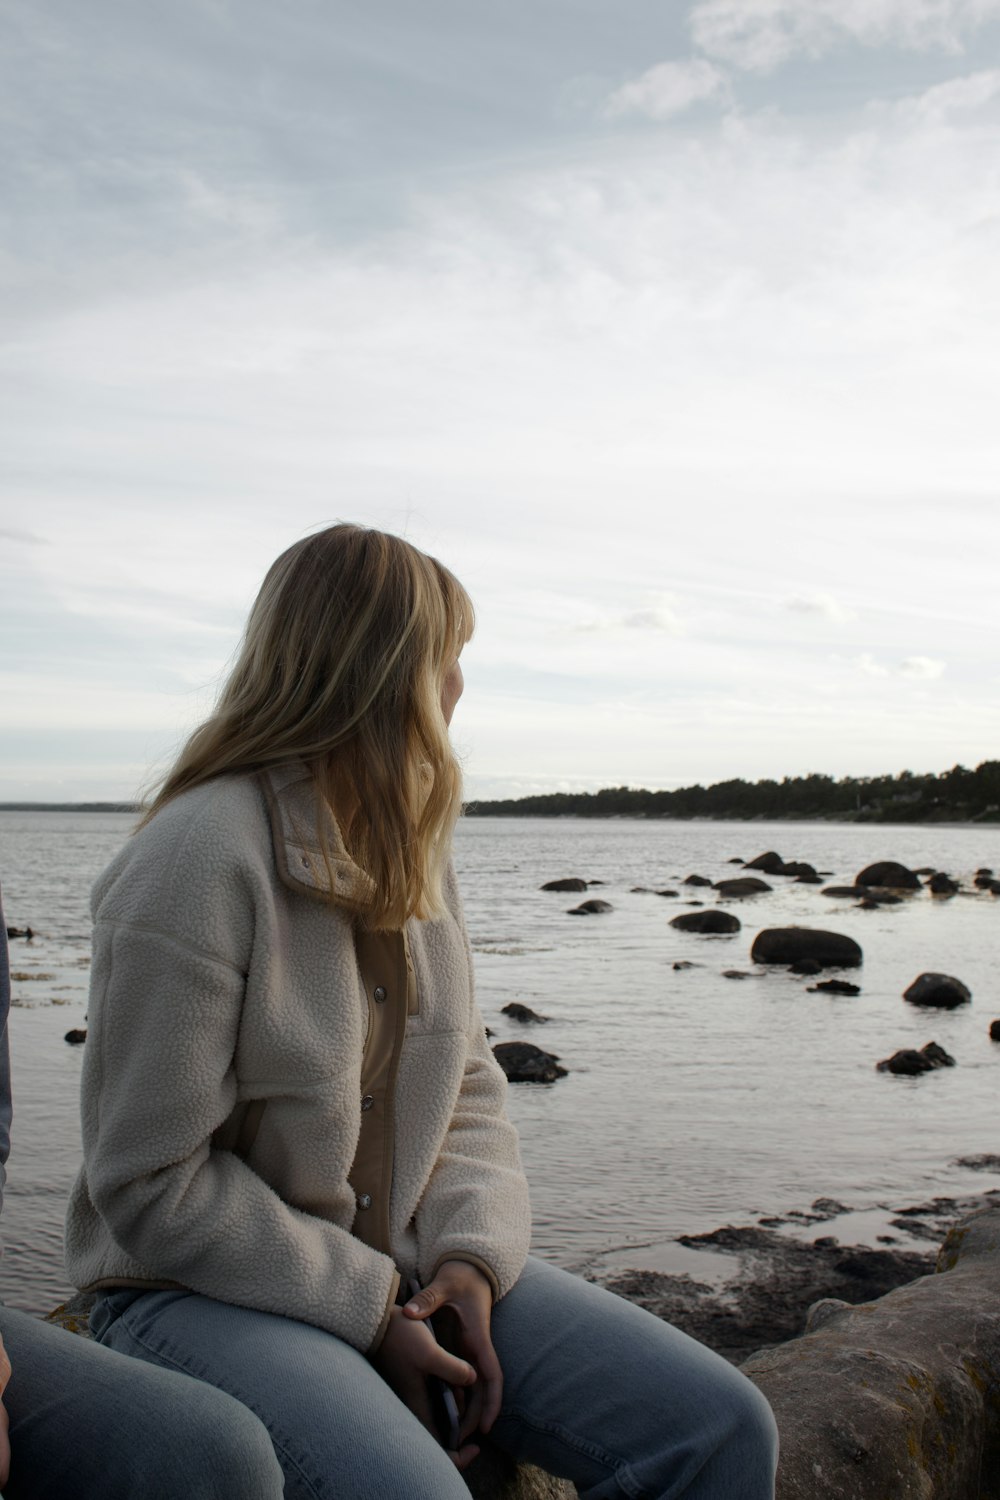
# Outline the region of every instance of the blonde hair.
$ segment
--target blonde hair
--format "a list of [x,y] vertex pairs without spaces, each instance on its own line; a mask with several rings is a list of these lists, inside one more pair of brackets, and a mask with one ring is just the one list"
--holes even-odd
[[317,785],[317,834],[329,870],[320,799],[324,796],[337,814],[348,853],[371,880],[375,896],[365,919],[372,928],[399,928],[407,918],[439,915],[443,909],[441,882],[461,801],[461,778],[440,703],[443,678],[474,629],[474,611],[467,593],[446,567],[396,536],[350,524],[338,524],[294,543],[271,566],[250,613],[239,655],[210,718],[193,733],[145,813],[143,824],[177,795],[222,774],[254,772],[298,757],[309,766]]

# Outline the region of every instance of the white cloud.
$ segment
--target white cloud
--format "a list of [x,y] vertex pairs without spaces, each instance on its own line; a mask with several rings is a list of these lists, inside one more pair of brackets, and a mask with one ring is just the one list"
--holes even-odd
[[808,595],[796,595],[786,601],[786,608],[796,613],[819,616],[835,623],[845,623],[856,618],[856,612],[842,605],[833,595],[826,593],[816,593]]
[[690,14],[690,29],[695,44],[708,55],[749,71],[770,71],[798,53],[817,58],[845,41],[853,41],[869,47],[895,46],[917,50],[939,50],[957,54],[980,24],[1000,17],[1000,0],[698,0]]
[[946,664],[942,661],[924,656],[915,656],[904,659],[900,664],[899,671],[901,675],[911,678],[925,680],[932,680],[940,678],[944,673]]
[[952,79],[932,87],[914,99],[903,101],[896,108],[902,114],[912,113],[928,123],[940,123],[957,113],[969,112],[983,108],[1000,94],[1000,69],[988,69]]
[[851,663],[858,671],[864,675],[877,678],[887,678],[890,674],[888,668],[878,662],[871,653],[865,652],[853,659]]
[[703,58],[680,61],[668,61],[658,64],[616,90],[606,101],[605,112],[609,117],[637,114],[656,120],[665,120],[685,111],[697,102],[713,100],[728,101],[729,91],[727,76],[718,68]]
[[682,634],[684,629],[683,623],[669,599],[664,598],[660,602],[626,616],[621,623],[628,629],[663,632],[674,635]]

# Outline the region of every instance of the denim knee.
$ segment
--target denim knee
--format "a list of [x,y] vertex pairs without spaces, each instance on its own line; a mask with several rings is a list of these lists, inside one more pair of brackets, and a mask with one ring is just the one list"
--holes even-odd
[[[196,1435],[200,1450],[188,1465],[188,1487],[185,1491],[186,1500],[269,1500],[278,1500],[283,1491],[284,1481],[281,1467],[265,1424],[248,1408],[225,1394],[205,1387],[226,1404],[225,1421],[216,1420],[218,1414],[207,1410],[204,1428]],[[168,1486],[171,1496],[176,1492]]]

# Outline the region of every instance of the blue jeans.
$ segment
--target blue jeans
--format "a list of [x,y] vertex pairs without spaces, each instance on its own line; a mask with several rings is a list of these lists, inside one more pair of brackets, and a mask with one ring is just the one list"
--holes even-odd
[[3,1399],[10,1419],[11,1473],[2,1495],[10,1500],[180,1500],[280,1500],[283,1479],[265,1428],[250,1411],[226,1394],[174,1372],[137,1363],[75,1335],[14,1310],[0,1307],[0,1332],[11,1363],[11,1378]]
[[[600,1288],[536,1260],[529,1260],[523,1276],[493,1310],[492,1335],[504,1375],[504,1406],[491,1436],[498,1446],[574,1482],[586,1500],[772,1500],[777,1442],[771,1410],[753,1384],[714,1353],[643,1310]],[[285,1475],[285,1495],[298,1500],[468,1500],[468,1488],[439,1445],[402,1404],[361,1353],[314,1326],[180,1292],[121,1292],[104,1297],[92,1313],[91,1327],[112,1348],[221,1386],[257,1413],[266,1424]]]

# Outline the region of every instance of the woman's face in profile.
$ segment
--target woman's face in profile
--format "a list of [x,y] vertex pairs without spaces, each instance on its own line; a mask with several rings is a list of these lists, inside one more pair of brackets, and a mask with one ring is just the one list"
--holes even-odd
[[441,692],[441,703],[442,711],[446,724],[450,725],[454,710],[464,689],[464,678],[460,663],[457,656],[444,676]]

